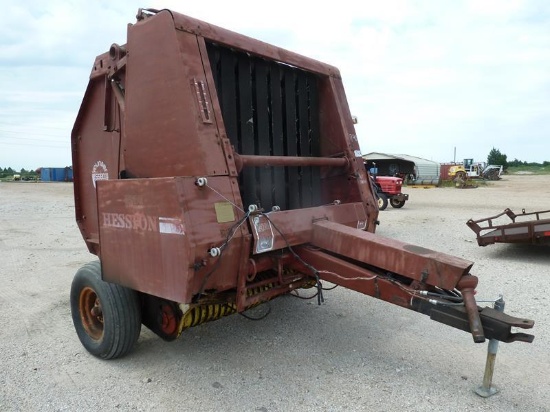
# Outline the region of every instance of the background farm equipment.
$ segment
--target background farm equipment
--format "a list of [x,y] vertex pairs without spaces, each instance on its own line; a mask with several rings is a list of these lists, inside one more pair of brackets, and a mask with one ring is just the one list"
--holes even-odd
[[389,202],[393,208],[402,208],[407,200],[409,199],[409,195],[402,193],[403,179],[398,177],[382,176],[374,176],[374,182],[376,189],[376,193],[378,200],[378,204],[379,210],[385,210]]
[[323,300],[322,281],[327,281],[427,315],[440,322],[471,333],[476,343],[488,339],[531,342],[533,336],[510,331],[512,326],[531,328],[534,321],[514,318],[477,305],[474,296],[478,279],[470,273],[473,262],[375,235],[378,213],[376,194],[365,169],[340,75],[336,68],[174,12],[140,9],[137,24],[129,25],[127,45],[113,44],[108,52],[97,57],[72,134],[76,220],[90,252],[101,259],[79,269],[71,287],[71,309],[75,328],[84,347],[92,354],[109,360],[130,352],[138,337],[142,323],[166,341],[176,339],[185,329],[235,313],[239,313],[299,288],[315,288],[319,305]]
[[[505,209],[502,213],[494,216],[477,220],[470,219],[466,224],[476,233],[478,245],[483,246],[496,243],[528,243],[537,244],[550,242],[550,210],[526,213],[524,208],[521,214],[516,214],[509,209]],[[502,218],[510,220],[502,224]]]
[[455,181],[457,183],[457,187],[475,187],[474,183],[470,182],[471,179],[498,180],[503,172],[503,166],[499,165],[488,165],[484,162],[473,163],[473,159],[463,159],[465,163],[451,166],[448,170],[448,174],[451,180]]

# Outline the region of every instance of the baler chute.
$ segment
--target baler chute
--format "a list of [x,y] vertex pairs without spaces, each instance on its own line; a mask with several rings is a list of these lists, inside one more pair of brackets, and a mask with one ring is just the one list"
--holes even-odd
[[427,315],[438,321],[472,333],[474,340],[532,341],[532,335],[511,334],[511,327],[532,328],[533,321],[515,318],[478,307],[473,296],[478,279],[470,274],[472,262],[375,235],[378,213],[375,191],[367,176],[339,72],[336,68],[170,11],[139,10],[137,23],[128,27],[127,45],[113,45],[108,53],[97,56],[72,134],[76,219],[90,252],[98,256],[101,263],[88,264],[77,273],[71,292],[73,318],[79,337],[88,351],[105,359],[127,354],[137,339],[142,322],[165,340],[175,339],[184,329],[253,307],[299,288],[316,286],[321,300],[323,279]]

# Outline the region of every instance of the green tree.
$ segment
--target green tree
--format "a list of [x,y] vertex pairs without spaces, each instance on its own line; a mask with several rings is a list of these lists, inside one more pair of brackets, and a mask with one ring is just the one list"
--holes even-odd
[[505,167],[505,169],[508,165],[507,160],[507,155],[503,154],[497,149],[493,147],[488,156],[487,161],[488,164],[497,165],[501,165]]

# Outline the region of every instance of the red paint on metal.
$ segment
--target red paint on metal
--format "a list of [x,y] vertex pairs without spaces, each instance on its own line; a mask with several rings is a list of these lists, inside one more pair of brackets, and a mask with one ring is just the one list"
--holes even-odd
[[[360,263],[356,264],[346,261],[338,257],[329,254],[323,251],[305,247],[296,250],[299,256],[306,262],[317,269],[320,278],[325,280],[373,297],[410,309],[411,307],[410,302],[415,291],[397,282],[393,282],[377,273],[365,268],[359,267]],[[312,272],[299,261],[295,261],[293,266],[307,273]]]
[[[358,225],[365,224],[367,217],[361,203],[348,203],[346,204],[338,204],[288,211],[273,212],[268,214],[270,224],[273,235],[273,250],[282,249],[289,246],[293,246],[311,242],[312,238],[313,225],[315,221],[330,220],[357,229]],[[257,233],[253,232],[255,247],[259,241],[259,237]],[[254,215],[249,218],[253,227]]]
[[337,223],[326,221],[318,221],[313,224],[313,233],[312,244],[329,251],[351,258],[359,262],[366,262],[370,265],[399,274],[406,274],[408,278],[445,289],[454,289],[461,277],[467,275],[473,264],[472,262],[456,257],[384,237],[367,232],[355,230]]
[[176,316],[171,306],[167,304],[163,304],[161,310],[161,328],[163,333],[167,335],[174,335],[177,331],[177,321]]
[[471,331],[473,338],[476,343],[480,343],[485,341],[483,329],[474,296],[476,287],[478,283],[477,277],[468,275],[461,278],[457,285],[457,289],[461,291],[467,313]]
[[323,166],[328,167],[347,167],[349,163],[348,159],[344,158],[303,157],[279,156],[263,156],[241,155],[235,153],[234,156],[237,169],[240,172],[244,166],[253,167],[262,167],[283,166],[300,167],[315,166],[319,167]]

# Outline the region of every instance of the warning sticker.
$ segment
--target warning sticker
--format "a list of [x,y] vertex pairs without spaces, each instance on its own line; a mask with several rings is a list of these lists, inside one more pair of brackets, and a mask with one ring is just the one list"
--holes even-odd
[[175,218],[159,217],[159,232],[165,234],[185,235],[185,232],[183,222],[179,219]]

